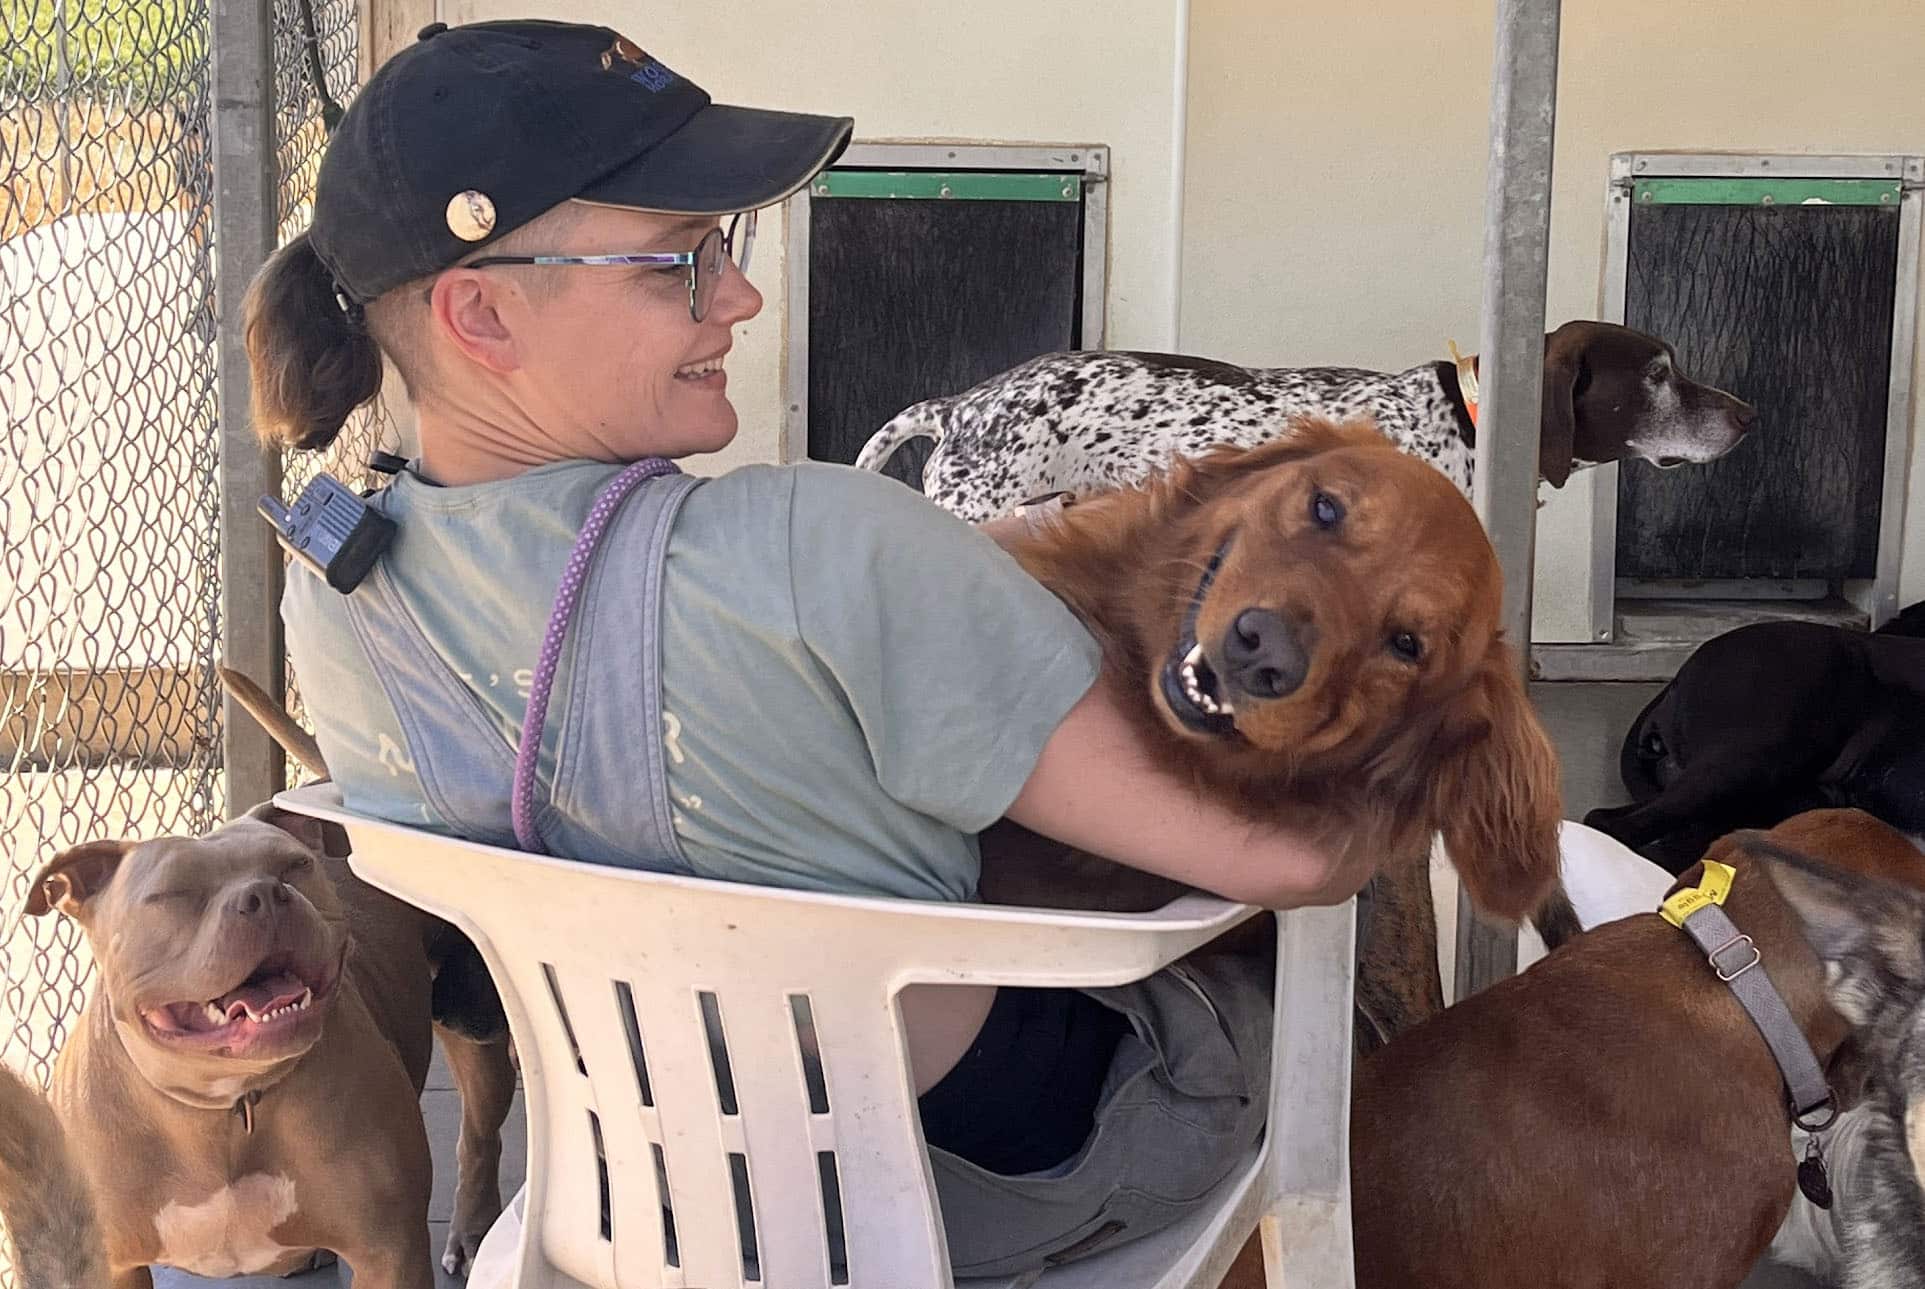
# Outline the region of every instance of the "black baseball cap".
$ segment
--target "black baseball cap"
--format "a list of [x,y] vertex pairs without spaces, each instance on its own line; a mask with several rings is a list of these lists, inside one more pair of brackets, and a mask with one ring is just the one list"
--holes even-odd
[[643,211],[683,215],[728,214],[783,201],[842,153],[852,133],[853,120],[714,104],[707,93],[610,28],[542,20],[519,20],[424,28],[417,42],[386,61],[354,98],[329,142],[318,173],[310,241],[344,296],[363,304],[404,283],[437,272],[570,198]]

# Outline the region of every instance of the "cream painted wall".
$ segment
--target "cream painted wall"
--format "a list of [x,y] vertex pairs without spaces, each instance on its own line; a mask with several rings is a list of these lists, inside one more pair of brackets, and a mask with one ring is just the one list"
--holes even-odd
[[[1106,0],[1100,5],[1044,0],[976,0],[942,5],[896,0],[742,0],[731,6],[639,6],[602,0],[542,4],[543,16],[602,22],[621,31],[724,101],[854,116],[857,140],[954,139],[986,142],[1108,144],[1112,166],[1108,323],[1111,344],[1168,349],[1176,336],[1176,272],[1179,242],[1182,42],[1188,28],[1185,0]],[[779,457],[781,440],[784,263],[781,218],[770,211],[760,225],[751,276],[769,302],[763,313],[740,333],[730,365],[730,388],[743,422],[741,436],[729,452],[693,463],[699,471]],[[441,17],[450,23],[523,15],[532,9],[524,0],[442,0]]]
[[[1474,348],[1478,327],[1492,0],[1382,0],[1374,5],[1314,6],[1289,0],[1193,0],[1180,344],[1187,350],[1258,363],[1330,362],[1396,368],[1443,355],[1447,336]],[[1607,158],[1612,151],[1685,149],[1803,152],[1925,152],[1925,97],[1915,92],[1925,53],[1925,10],[1914,0],[1881,0],[1833,9],[1798,0],[1621,0],[1564,5],[1548,315],[1553,323],[1599,310]],[[1583,638],[1594,490],[1573,484],[1540,513],[1535,629],[1539,640]],[[1925,505],[1908,506],[1901,600],[1925,598]],[[1911,462],[1910,496],[1925,490],[1925,459]]]

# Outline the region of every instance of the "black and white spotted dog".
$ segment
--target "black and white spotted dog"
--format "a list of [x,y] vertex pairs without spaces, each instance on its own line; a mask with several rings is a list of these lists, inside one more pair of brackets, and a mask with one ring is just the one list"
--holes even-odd
[[[1368,416],[1401,448],[1433,463],[1469,495],[1475,439],[1474,357],[1467,359],[1470,399],[1456,361],[1434,361],[1394,374],[1344,368],[1252,369],[1195,357],[1108,351],[1080,351],[1040,356],[958,395],[924,401],[900,413],[868,440],[856,465],[878,471],[901,445],[920,436],[938,441],[922,473],[925,495],[966,520],[979,523],[1049,494],[1138,484],[1175,458],[1225,443],[1248,447],[1275,438],[1298,416]],[[1572,470],[1633,456],[1666,466],[1715,460],[1733,448],[1756,423],[1756,411],[1734,396],[1685,377],[1667,343],[1618,325],[1581,321],[1568,323],[1546,337],[1540,457],[1544,480],[1561,487]]]
[[1925,899],[1915,890],[1781,854],[1766,862],[1773,881],[1802,922],[1807,940],[1826,967],[1828,1001],[1848,1022],[1868,1068],[1864,1099],[1840,1124],[1857,1138],[1833,1165],[1834,1208],[1830,1215],[1840,1237],[1835,1264],[1837,1289],[1890,1289],[1925,1286],[1925,1077]]

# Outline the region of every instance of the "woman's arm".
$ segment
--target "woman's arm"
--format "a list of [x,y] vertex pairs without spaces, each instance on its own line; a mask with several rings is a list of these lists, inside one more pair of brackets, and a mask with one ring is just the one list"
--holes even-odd
[[[1278,908],[1337,903],[1355,894],[1373,873],[1378,856],[1339,856],[1304,833],[1252,822],[1211,799],[1156,764],[1120,703],[1126,701],[1109,679],[1099,681],[1067,715],[1046,744],[1007,817],[1030,830],[1110,860],[1242,902]],[[976,525],[1000,544],[1010,544],[1061,509],[1060,498]]]
[[1354,894],[1373,873],[1377,856],[1341,858],[1300,832],[1253,822],[1210,799],[1193,784],[1182,782],[1155,762],[1127,714],[1112,682],[1100,681],[1071,710],[1050,738],[1006,817],[1028,829],[1105,858],[1235,900],[1275,908],[1338,903]]

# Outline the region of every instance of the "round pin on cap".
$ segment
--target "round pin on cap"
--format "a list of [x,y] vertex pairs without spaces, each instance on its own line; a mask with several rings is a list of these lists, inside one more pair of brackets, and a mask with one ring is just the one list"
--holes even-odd
[[446,222],[451,232],[463,241],[476,242],[483,240],[495,229],[497,217],[496,210],[491,199],[484,193],[470,189],[456,194],[449,202],[446,209]]

